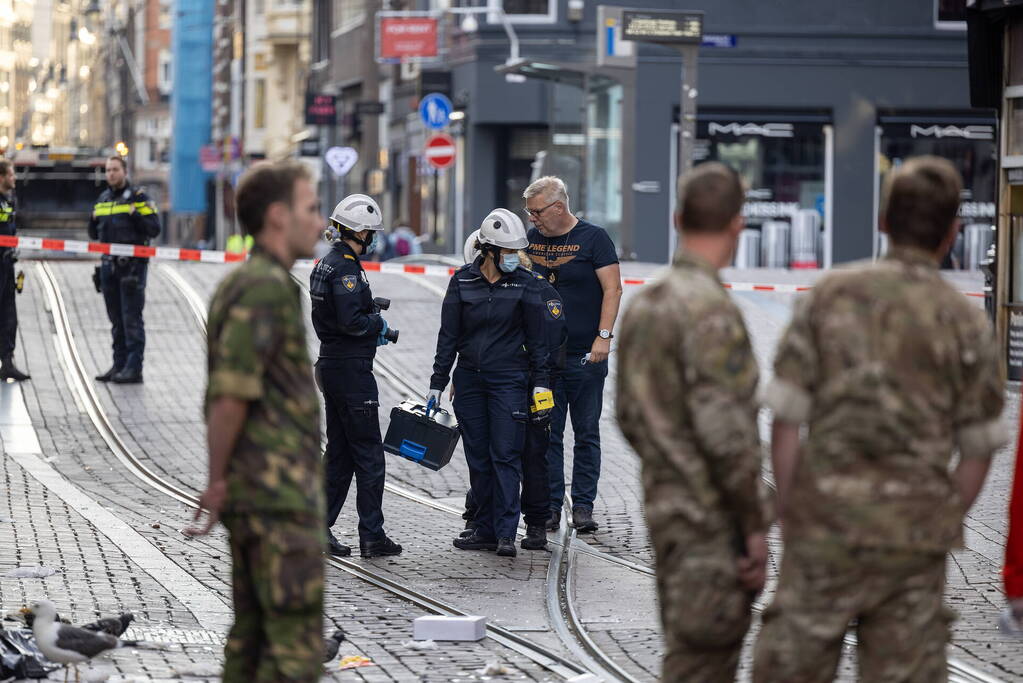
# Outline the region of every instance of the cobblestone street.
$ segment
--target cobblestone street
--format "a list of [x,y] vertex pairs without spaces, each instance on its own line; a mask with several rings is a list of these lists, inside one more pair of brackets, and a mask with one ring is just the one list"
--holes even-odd
[[[207,457],[201,405],[206,376],[204,320],[200,314],[229,265],[152,263],[147,291],[145,384],[122,386],[81,381],[107,369],[110,362],[110,332],[101,297],[92,289],[92,261],[23,262],[28,280],[18,304],[20,331],[15,360],[33,376],[24,384],[0,384],[0,436],[5,456],[0,463],[0,612],[7,614],[42,596],[54,601],[60,614],[76,623],[129,610],[136,616],[127,637],[164,643],[164,650],[122,650],[96,660],[89,669],[112,680],[216,680],[231,614],[230,558],[223,528],[195,541],[180,533],[194,514],[189,502],[205,486]],[[492,660],[504,664],[509,680],[564,680],[590,666],[596,651],[631,680],[656,681],[661,653],[652,550],[643,517],[639,463],[616,426],[614,404],[615,361],[613,353],[602,415],[602,480],[594,512],[601,529],[577,540],[551,533],[551,552],[522,551],[513,559],[456,550],[450,542],[463,527],[459,514],[469,480],[461,445],[448,466],[436,473],[399,458],[387,455],[388,488],[384,501],[385,529],[405,550],[400,557],[328,563],[324,630],[342,627],[348,636],[339,654],[367,656],[374,665],[341,672],[337,659],[323,668],[328,680],[463,681],[489,678],[480,672]],[[966,548],[954,553],[948,569],[948,605],[958,612],[949,657],[1005,681],[1023,680],[1023,647],[997,632],[997,617],[1002,605],[1000,570],[1006,533],[1006,509],[1013,465],[1009,449],[997,456],[987,486],[967,520]],[[377,359],[381,428],[386,431],[391,409],[412,392],[422,395],[428,390],[445,279],[431,276],[369,273],[375,295],[393,299],[387,322],[402,333],[398,345],[382,347]],[[747,319],[763,380],[769,377],[775,344],[787,321],[795,294],[736,292],[732,295]],[[439,643],[435,650],[409,647],[415,617],[445,611],[487,616],[491,636],[475,643]],[[353,491],[334,531],[343,543],[358,543]],[[52,568],[56,573],[44,578],[9,578],[7,572],[28,565]],[[1010,392],[1005,417],[1015,441],[1020,398]],[[626,276],[649,277],[654,269],[627,263]],[[845,658],[841,680],[855,679],[854,661]],[[780,545],[774,538],[770,568],[776,570]],[[308,284],[309,267],[297,266],[294,275]],[[978,289],[975,279],[955,283],[965,290]],[[740,675],[749,680],[748,646]],[[61,310],[71,337],[62,342]],[[626,286],[623,308],[639,288]],[[741,281],[742,272],[725,272],[724,279]],[[318,348],[309,325],[310,353]],[[781,282],[788,274],[760,275]],[[566,432],[566,462],[573,436]],[[768,417],[761,414],[763,439]]]

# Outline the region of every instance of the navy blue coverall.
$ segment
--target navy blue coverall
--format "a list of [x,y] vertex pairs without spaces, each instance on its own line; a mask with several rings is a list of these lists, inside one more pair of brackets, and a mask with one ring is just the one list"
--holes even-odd
[[[15,299],[16,290],[15,261],[15,248],[0,248],[0,359],[10,359],[15,349],[17,329],[17,315]],[[16,234],[15,209],[13,198],[0,193],[0,234],[12,236]]]
[[334,525],[347,497],[353,476],[356,481],[356,503],[359,520],[358,528],[361,543],[370,543],[384,539],[382,504],[385,479],[385,462],[378,417],[379,397],[373,367],[379,336],[383,330],[384,322],[375,305],[368,280],[357,255],[347,243],[337,240],[329,253],[315,265],[310,277],[313,325],[321,344],[316,369],[325,403],[327,430],[326,469],[327,530]]
[[[540,424],[530,421],[527,427],[525,444],[522,457],[522,478],[521,511],[526,525],[544,526],[550,516],[549,507],[550,488],[547,456],[551,435],[550,420]],[[543,277],[537,276],[541,290],[541,299],[544,304],[544,328],[549,352],[548,359],[548,388],[555,393],[559,373],[564,368],[567,338],[564,307],[557,290]],[[466,509],[462,519],[473,521],[478,510],[478,506],[471,490],[466,495]],[[535,381],[529,383],[527,394],[527,407],[532,398],[532,387],[538,385]]]
[[[141,372],[144,358],[145,338],[143,315],[149,259],[126,256],[103,255],[101,262],[101,287],[108,316],[112,326],[113,369]],[[124,244],[146,245],[161,232],[157,210],[143,191],[127,183],[120,189],[107,188],[97,200],[88,227],[88,234],[91,240]]]
[[457,353],[458,362],[453,378],[455,391],[454,410],[459,423],[469,470],[472,493],[479,506],[475,519],[478,534],[487,539],[515,538],[520,510],[521,461],[528,419],[527,396],[533,386],[549,387],[548,348],[544,327],[544,305],[538,280],[532,273],[520,267],[491,284],[480,272],[482,257],[456,271],[449,283],[442,307],[442,318],[430,389],[441,391],[445,388]]

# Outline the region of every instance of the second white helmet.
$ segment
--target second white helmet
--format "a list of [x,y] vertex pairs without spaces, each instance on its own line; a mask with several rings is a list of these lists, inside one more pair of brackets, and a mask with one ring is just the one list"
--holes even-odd
[[355,232],[366,230],[377,231],[383,229],[382,215],[379,207],[375,200],[365,194],[352,194],[341,200],[335,207],[330,217],[330,221],[337,226],[350,229]]
[[479,236],[480,230],[478,229],[470,234],[464,244],[463,251],[464,258],[466,263],[472,263],[479,256],[480,252],[475,246]]
[[484,220],[478,232],[478,240],[481,245],[490,245],[501,248],[518,250],[526,248],[529,244],[525,228],[521,219],[512,211],[502,208],[496,208]]

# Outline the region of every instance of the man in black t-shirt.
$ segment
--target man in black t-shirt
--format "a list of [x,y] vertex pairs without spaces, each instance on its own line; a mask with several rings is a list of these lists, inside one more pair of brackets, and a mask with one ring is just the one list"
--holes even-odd
[[558,529],[565,490],[563,434],[567,418],[570,412],[575,437],[571,496],[573,523],[578,532],[591,532],[599,528],[592,515],[600,472],[601,455],[599,425],[613,329],[622,293],[620,270],[615,245],[603,229],[572,215],[564,182],[557,177],[547,176],[534,181],[524,192],[525,208],[531,224],[528,252],[536,273],[546,278],[559,292],[565,309],[568,332],[566,367],[556,388],[548,462],[551,484],[551,517],[548,523],[548,530]]

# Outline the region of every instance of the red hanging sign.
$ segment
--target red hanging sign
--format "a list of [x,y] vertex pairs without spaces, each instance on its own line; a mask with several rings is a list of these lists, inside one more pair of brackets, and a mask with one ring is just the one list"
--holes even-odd
[[439,27],[437,17],[383,17],[379,21],[378,59],[392,61],[421,58],[430,58],[439,56],[438,43]]

